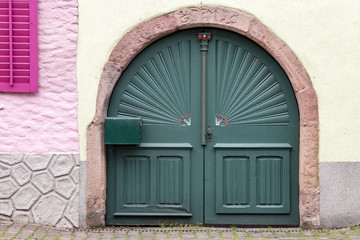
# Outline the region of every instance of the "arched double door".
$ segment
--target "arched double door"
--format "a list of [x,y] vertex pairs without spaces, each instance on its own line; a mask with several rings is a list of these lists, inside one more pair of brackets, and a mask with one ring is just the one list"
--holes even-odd
[[107,193],[106,220],[108,224],[180,224],[191,223],[257,225],[299,225],[298,194],[299,116],[296,100],[288,78],[277,62],[265,51],[255,43],[239,35],[219,29],[193,29],[178,32],[157,41],[147,48],[136,57],[120,77],[111,98],[107,117],[124,118],[141,118],[142,139],[139,145],[107,145]]

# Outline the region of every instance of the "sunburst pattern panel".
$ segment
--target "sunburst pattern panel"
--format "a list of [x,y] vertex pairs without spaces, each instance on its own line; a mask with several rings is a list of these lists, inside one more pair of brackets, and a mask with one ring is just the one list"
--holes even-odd
[[161,125],[177,125],[186,126],[191,124],[190,107],[190,41],[184,41],[170,46],[160,51],[144,63],[132,78],[130,82],[126,88],[121,100],[119,107],[118,116],[142,117],[142,121],[144,125],[150,124]]
[[216,110],[215,122],[217,126],[236,125],[287,125],[289,122],[289,116],[288,107],[283,93],[277,80],[267,66],[266,66],[255,56],[249,52],[231,43],[220,40],[216,42]]

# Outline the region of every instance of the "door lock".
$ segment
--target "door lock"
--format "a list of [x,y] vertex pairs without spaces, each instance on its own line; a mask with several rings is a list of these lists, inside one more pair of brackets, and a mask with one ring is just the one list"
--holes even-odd
[[212,136],[212,132],[210,126],[208,126],[207,129],[207,134],[208,140],[210,143]]

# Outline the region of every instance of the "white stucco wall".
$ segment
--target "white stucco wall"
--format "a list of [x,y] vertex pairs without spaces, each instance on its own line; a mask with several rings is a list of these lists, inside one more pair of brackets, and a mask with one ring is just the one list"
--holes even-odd
[[104,65],[117,42],[130,30],[140,23],[156,16],[188,6],[213,5],[218,5],[240,9],[253,15],[261,21],[278,36],[285,41],[303,63],[312,80],[318,96],[320,119],[320,162],[360,161],[360,120],[360,98],[358,94],[360,86],[360,5],[357,0],[340,1],[336,0],[274,0],[270,1],[266,0],[190,0],[186,1],[178,0],[152,0],[148,1],[136,0],[108,0],[104,1],[92,0],[79,0],[79,23],[78,56],[77,68],[79,101],[78,122],[80,142],[80,154],[81,160],[86,160],[86,131],[94,116],[98,84]]

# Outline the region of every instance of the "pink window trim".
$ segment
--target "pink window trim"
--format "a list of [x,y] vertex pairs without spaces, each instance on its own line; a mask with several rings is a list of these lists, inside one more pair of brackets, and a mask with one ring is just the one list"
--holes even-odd
[[[25,83],[15,83],[11,86],[12,81],[5,83],[0,83],[0,92],[38,92],[38,35],[37,4],[37,0],[28,0],[29,4],[29,41],[30,47],[29,45],[30,54],[29,58],[30,70],[29,72],[30,76],[30,81]],[[14,0],[8,0],[15,3],[20,1]]]
[[38,32],[37,7],[37,0],[29,0],[30,8],[30,87],[29,85],[30,91],[28,92],[37,92],[38,90]]

